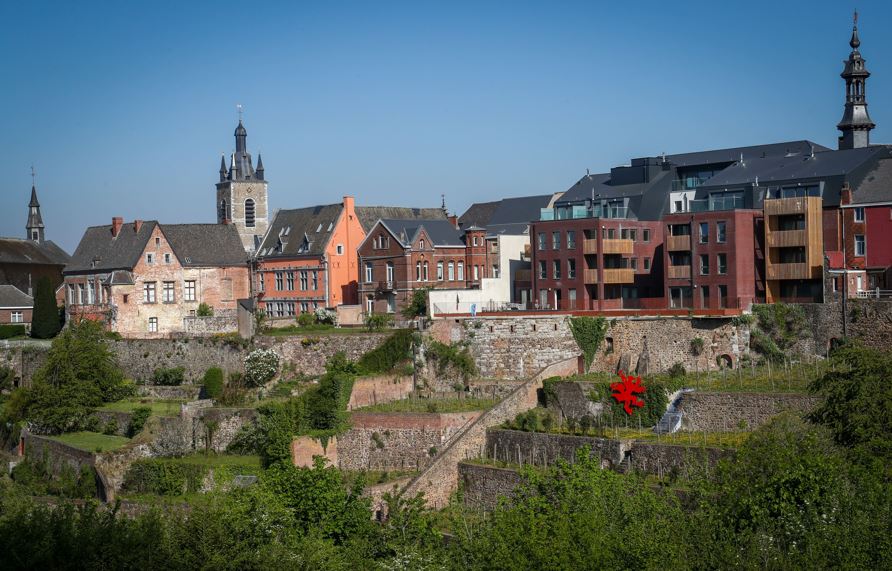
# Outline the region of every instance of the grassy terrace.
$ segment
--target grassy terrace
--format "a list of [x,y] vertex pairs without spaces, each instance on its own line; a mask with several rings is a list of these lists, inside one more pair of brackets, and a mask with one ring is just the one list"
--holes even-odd
[[181,457],[163,458],[164,462],[168,463],[177,464],[200,465],[212,468],[218,467],[253,468],[260,471],[261,465],[260,456],[252,455],[208,454],[197,453]]
[[393,470],[391,471],[376,471],[363,471],[359,472],[347,471],[342,471],[345,482],[349,488],[358,478],[363,477],[366,486],[370,486],[374,485],[387,483],[414,476],[418,473],[414,471]]
[[416,413],[445,413],[466,412],[490,409],[498,403],[499,399],[477,398],[459,398],[427,399],[413,398],[374,405],[356,410],[353,412],[393,412]]
[[[282,336],[309,336],[332,335],[352,335],[367,334],[371,332],[366,328],[361,327],[349,328],[337,327],[329,325],[320,325],[302,326],[293,325],[285,327],[265,329],[262,333],[263,336],[277,337]],[[380,329],[372,332],[386,334],[393,333],[394,329]]]
[[92,452],[97,452],[102,451],[107,452],[119,448],[128,443],[130,439],[122,436],[113,436],[92,432],[74,432],[50,437],[52,439],[85,451]]
[[185,401],[179,400],[160,400],[138,399],[129,399],[120,401],[108,403],[98,409],[99,411],[114,412],[124,412],[128,413],[133,412],[136,408],[147,407],[151,409],[153,415],[160,416],[174,416],[180,413],[180,405]]

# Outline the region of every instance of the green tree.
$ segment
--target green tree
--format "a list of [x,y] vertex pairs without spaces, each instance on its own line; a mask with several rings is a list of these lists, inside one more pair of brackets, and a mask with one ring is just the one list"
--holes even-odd
[[40,339],[47,339],[55,337],[61,329],[61,324],[57,305],[52,285],[48,277],[42,277],[37,282],[35,289],[31,336]]
[[431,288],[419,288],[412,291],[410,298],[402,311],[402,315],[408,319],[413,319],[420,316],[426,316],[428,312],[428,293]]

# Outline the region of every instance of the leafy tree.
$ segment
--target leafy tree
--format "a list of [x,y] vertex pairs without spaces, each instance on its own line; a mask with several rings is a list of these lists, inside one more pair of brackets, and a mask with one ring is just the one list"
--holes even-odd
[[214,310],[212,306],[210,306],[206,303],[202,302],[198,307],[196,313],[197,317],[212,317],[214,314]]
[[413,319],[420,316],[426,316],[428,312],[428,295],[430,288],[419,288],[412,291],[410,298],[402,311],[402,315],[408,319]]
[[365,321],[366,328],[370,331],[379,331],[384,329],[393,325],[394,321],[393,315],[385,313],[371,313],[366,316]]
[[40,339],[47,339],[55,337],[61,329],[61,323],[54,293],[52,285],[48,277],[42,277],[37,282],[35,289],[34,304],[32,322],[31,336]]

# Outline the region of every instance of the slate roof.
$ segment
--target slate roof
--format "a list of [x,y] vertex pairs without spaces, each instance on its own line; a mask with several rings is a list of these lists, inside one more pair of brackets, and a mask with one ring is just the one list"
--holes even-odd
[[438,219],[446,219],[446,215],[442,208],[417,208],[401,207],[379,206],[355,206],[355,212],[364,231],[368,233],[379,219],[425,220]]
[[15,238],[0,238],[0,264],[38,264],[63,266],[68,263],[70,256],[52,241],[45,240],[40,243],[30,240]]
[[162,224],[161,229],[178,259],[183,266],[190,267],[209,267],[242,266],[246,265],[248,258],[236,227],[230,224]]
[[0,308],[29,308],[33,307],[33,298],[12,285],[0,285]]
[[658,220],[661,216],[670,192],[673,178],[672,171],[660,171],[650,182],[621,185],[614,186],[610,184],[610,173],[593,174],[584,176],[560,198],[560,203],[579,203],[595,196],[596,200],[603,199],[629,199],[629,207],[638,219],[645,220]]
[[126,270],[132,269],[136,264],[145,248],[147,242],[158,223],[157,221],[143,221],[139,231],[135,231],[133,222],[123,224],[117,237],[112,236],[112,225],[96,226],[87,228],[70,261],[64,270],[65,274],[93,271],[101,272],[121,269]]
[[501,203],[501,201],[491,201],[493,202],[474,203],[459,217],[458,221],[460,228],[466,228],[473,226],[486,227],[492,217]]
[[530,222],[539,219],[540,209],[548,207],[555,195],[549,194],[541,195],[507,198],[498,201],[472,204],[468,209],[459,219],[459,224],[463,231],[475,226],[485,228],[489,236],[502,234],[517,235],[522,235],[526,233]]
[[422,228],[424,229],[432,241],[434,246],[464,246],[462,239],[462,233],[457,229],[446,219],[435,220],[397,219],[381,219],[381,223],[393,233],[405,248],[411,245]]
[[882,158],[875,162],[872,169],[867,172],[863,180],[858,185],[854,186],[853,197],[853,203],[858,204],[864,204],[886,202],[892,202],[892,158]]
[[831,150],[819,144],[806,140],[795,141],[740,147],[667,155],[666,159],[671,163],[677,166],[711,165],[709,164],[735,162],[739,160],[742,153],[744,159],[778,156],[782,156],[793,153],[804,154],[810,154],[812,147],[816,153]]
[[[338,203],[295,209],[281,210],[277,211],[266,235],[257,252],[259,257],[264,258],[281,256],[288,257],[300,255],[317,256],[323,255],[332,232],[343,210],[343,205]],[[280,239],[282,246],[279,250]]]

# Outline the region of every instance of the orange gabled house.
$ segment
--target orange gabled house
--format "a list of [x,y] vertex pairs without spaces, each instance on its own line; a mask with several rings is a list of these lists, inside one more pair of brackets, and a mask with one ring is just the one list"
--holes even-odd
[[353,196],[345,196],[342,203],[277,211],[261,244],[256,253],[253,279],[259,307],[273,320],[293,318],[301,313],[311,312],[320,307],[333,308],[342,305],[356,305],[358,301],[358,270],[357,249],[371,226],[383,215],[398,214],[407,218],[445,218],[444,210],[436,208],[370,207],[356,207]]

